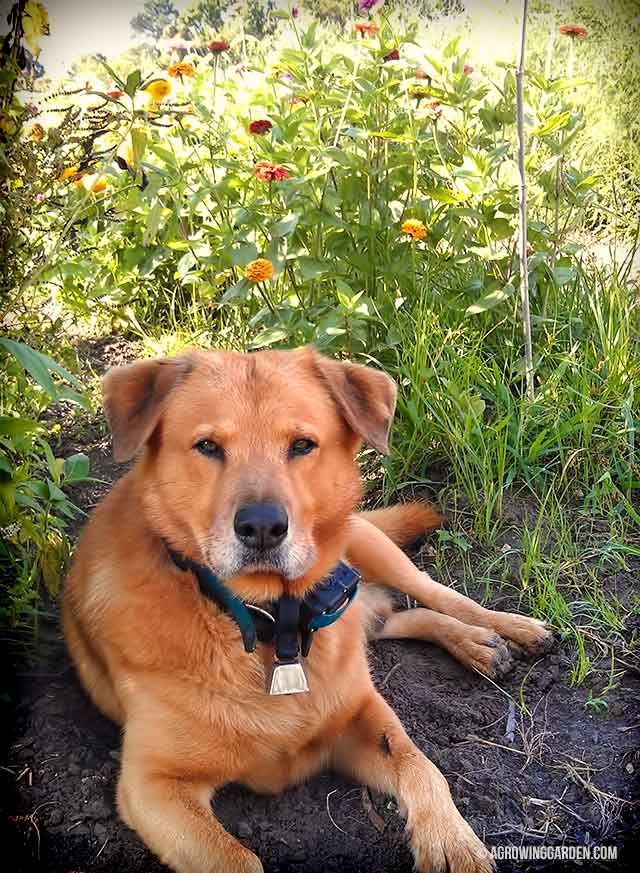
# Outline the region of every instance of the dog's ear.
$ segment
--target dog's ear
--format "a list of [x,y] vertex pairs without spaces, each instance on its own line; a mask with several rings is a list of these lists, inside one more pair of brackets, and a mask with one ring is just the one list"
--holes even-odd
[[103,380],[103,403],[113,439],[113,450],[115,461],[122,462],[129,461],[149,439],[160,419],[169,393],[193,368],[194,362],[188,355],[169,359],[146,360],[123,366],[116,367],[108,371]]
[[382,453],[387,454],[389,450],[388,439],[396,403],[397,388],[395,382],[383,372],[366,366],[332,360],[313,352],[315,370],[327,386],[343,417],[354,432],[370,445]]

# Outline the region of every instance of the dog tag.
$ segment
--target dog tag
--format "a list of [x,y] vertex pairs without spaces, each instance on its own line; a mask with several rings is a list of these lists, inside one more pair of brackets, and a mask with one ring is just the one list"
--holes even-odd
[[272,670],[269,685],[269,695],[279,695],[303,693],[308,692],[309,688],[306,676],[302,665],[299,660],[287,662],[282,662],[275,660]]

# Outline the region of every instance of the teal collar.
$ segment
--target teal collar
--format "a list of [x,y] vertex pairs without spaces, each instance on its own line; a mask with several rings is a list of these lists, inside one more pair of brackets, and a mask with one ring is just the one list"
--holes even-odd
[[185,572],[191,572],[196,576],[201,592],[232,617],[240,630],[245,650],[248,654],[256,650],[257,642],[274,643],[278,660],[287,661],[296,659],[299,653],[306,657],[310,649],[314,633],[334,623],[342,616],[357,594],[360,576],[356,570],[342,561],[301,600],[285,594],[267,608],[258,607],[244,601],[230,590],[210,568],[183,556],[168,547],[169,554],[176,567]]

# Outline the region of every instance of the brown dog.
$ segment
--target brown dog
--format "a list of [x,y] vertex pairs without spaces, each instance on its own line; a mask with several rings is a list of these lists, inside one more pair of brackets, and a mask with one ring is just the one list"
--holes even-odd
[[[380,371],[321,358],[312,348],[252,354],[191,352],[170,360],[149,360],[109,371],[104,383],[105,403],[117,460],[141,457],[96,510],[83,535],[64,594],[64,626],[69,649],[83,683],[100,710],[123,726],[124,739],[117,797],[120,814],[165,864],[179,873],[262,871],[260,860],[220,826],[210,807],[211,794],[233,780],[261,792],[277,792],[329,765],[357,777],[372,788],[394,795],[404,811],[418,870],[486,871],[492,868],[491,857],[454,806],[444,777],[408,738],[399,721],[372,684],[365,653],[365,630],[387,619],[380,636],[425,638],[443,645],[462,662],[489,674],[499,674],[509,663],[505,638],[532,652],[547,644],[550,634],[534,619],[489,611],[421,574],[392,541],[405,542],[440,520],[431,508],[415,505],[354,515],[362,490],[354,458],[363,440],[384,452],[395,405],[395,383]],[[298,604],[345,557],[367,578],[404,591],[428,607],[393,613],[387,597],[368,584],[338,621],[317,632],[304,666],[310,691],[276,696],[265,689],[274,660],[274,645],[265,643],[248,653],[235,618],[221,604],[201,594],[193,566],[177,566],[175,554],[212,570],[230,593],[264,608],[273,602]]]

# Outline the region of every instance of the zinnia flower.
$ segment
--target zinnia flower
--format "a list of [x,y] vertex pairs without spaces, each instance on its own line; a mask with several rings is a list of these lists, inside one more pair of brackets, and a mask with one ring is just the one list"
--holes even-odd
[[194,74],[194,68],[192,64],[185,62],[179,62],[169,66],[167,70],[168,74],[172,77],[178,77],[182,78],[183,76],[192,77]]
[[41,124],[37,123],[32,126],[31,132],[31,138],[37,142],[42,141],[46,136],[46,132],[44,128]]
[[165,99],[171,92],[171,84],[166,80],[162,79],[158,79],[151,82],[145,89],[146,92],[150,97],[153,103],[158,103]]
[[230,49],[230,43],[225,39],[220,39],[218,40],[213,40],[208,46],[209,51],[214,54],[224,53]]
[[408,88],[408,93],[410,97],[419,101],[423,99],[431,96],[431,91],[427,86],[419,85],[413,85]]
[[465,75],[469,75],[474,72],[474,68],[472,65],[466,64],[465,64],[463,68],[463,72]]
[[359,0],[358,7],[360,11],[370,11],[378,2],[378,0]]
[[88,192],[96,194],[104,191],[108,183],[107,177],[96,173],[97,174],[85,174],[75,181],[74,185],[79,188],[82,188]]
[[289,178],[289,173],[283,165],[274,163],[267,161],[259,161],[255,167],[255,175],[259,180],[271,182],[285,180]]
[[431,78],[425,70],[421,68],[417,68],[414,73],[414,77],[421,80],[426,79],[430,80]]
[[355,30],[360,33],[363,38],[366,36],[374,36],[379,33],[380,28],[377,24],[369,22],[360,22],[355,24]]
[[442,114],[442,109],[440,101],[432,101],[427,108],[427,114],[431,120],[436,121],[439,119]]
[[299,15],[299,9],[296,5],[291,8],[291,12],[292,18],[297,19]]
[[406,234],[411,237],[413,241],[418,241],[424,238],[427,234],[427,229],[422,221],[415,219],[407,219],[401,226],[402,231]]
[[68,180],[76,176],[80,168],[76,165],[69,167],[65,168],[58,177],[58,180],[63,182]]
[[587,37],[588,31],[586,27],[576,24],[567,24],[559,26],[559,32],[563,35],[573,38],[578,38],[583,39]]
[[271,130],[273,125],[268,119],[260,119],[250,123],[248,129],[251,134],[260,135],[264,134]]
[[259,258],[250,262],[244,269],[244,276],[250,281],[256,283],[268,280],[273,276],[274,270],[273,264],[268,260],[263,258]]
[[386,62],[394,60],[399,60],[400,58],[399,50],[396,48],[391,51],[386,55],[384,56],[383,61]]
[[115,99],[117,99],[123,96],[124,96],[124,92],[120,89],[113,89],[111,90],[106,92],[108,97]]

